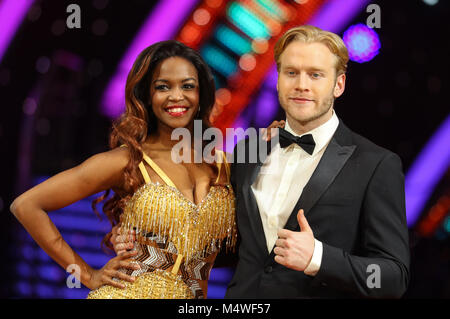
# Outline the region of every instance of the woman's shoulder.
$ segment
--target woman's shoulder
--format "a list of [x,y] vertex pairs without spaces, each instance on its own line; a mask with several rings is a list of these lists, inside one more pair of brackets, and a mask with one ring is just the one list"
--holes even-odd
[[113,148],[100,154],[105,157],[109,159],[114,161],[115,163],[116,164],[121,165],[119,164],[125,165],[128,163],[130,156],[130,151],[128,147],[124,144],[123,145]]
[[97,176],[97,179],[104,180],[107,185],[112,188],[121,188],[123,183],[124,171],[129,162],[130,155],[127,147],[117,147],[103,152],[97,153],[85,161],[84,165],[86,171]]
[[86,160],[85,164],[96,167],[100,170],[105,171],[109,171],[109,173],[118,173],[122,172],[127,165],[130,157],[128,147],[116,147],[116,148],[95,154]]

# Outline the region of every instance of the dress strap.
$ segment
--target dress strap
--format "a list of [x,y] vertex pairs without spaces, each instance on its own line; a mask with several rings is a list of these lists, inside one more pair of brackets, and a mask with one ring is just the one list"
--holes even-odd
[[139,164],[139,168],[141,172],[141,174],[142,174],[146,184],[152,183],[151,182],[151,180],[149,175],[142,161]]
[[144,153],[143,152],[143,157],[144,159],[149,165],[159,176],[166,184],[175,188],[177,188],[175,184],[172,181],[157,164],[149,157]]
[[223,157],[226,171],[227,179],[228,184],[230,181],[231,172],[230,169],[230,165],[227,161],[226,157],[226,153],[225,152],[221,152],[223,153]]
[[218,182],[220,178],[221,170],[222,166],[225,166],[225,169],[227,178],[227,182],[231,181],[230,180],[230,168],[228,163],[226,159],[226,153],[220,150],[216,150],[220,155],[221,153],[222,161],[217,162],[218,170],[218,175],[215,183],[219,183]]
[[[142,161],[138,164],[139,168],[146,184],[151,183],[151,180],[149,175]],[[120,147],[127,147],[127,145],[125,144],[121,144]]]

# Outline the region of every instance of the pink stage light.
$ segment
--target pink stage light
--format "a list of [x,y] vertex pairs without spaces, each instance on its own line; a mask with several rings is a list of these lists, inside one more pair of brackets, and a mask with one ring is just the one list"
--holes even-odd
[[29,8],[33,4],[34,0],[4,0],[0,2],[0,62],[5,53],[13,37]]

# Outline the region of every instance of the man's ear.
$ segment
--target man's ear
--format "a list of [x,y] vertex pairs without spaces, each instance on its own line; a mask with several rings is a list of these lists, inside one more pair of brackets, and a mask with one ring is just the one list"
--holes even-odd
[[346,76],[344,72],[343,74],[341,74],[337,77],[335,85],[333,94],[335,98],[336,98],[342,95],[345,89],[345,86]]

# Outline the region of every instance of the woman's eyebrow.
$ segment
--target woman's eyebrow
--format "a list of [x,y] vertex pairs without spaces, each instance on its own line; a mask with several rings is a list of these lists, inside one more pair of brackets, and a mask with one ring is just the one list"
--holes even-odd
[[[195,81],[196,83],[197,79],[196,78],[190,77],[189,78],[183,79],[182,82],[193,81]],[[163,82],[168,83],[171,81],[164,79],[155,79],[153,82],[153,83],[158,82]]]
[[158,82],[163,82],[167,83],[170,81],[163,79],[156,79],[153,81],[153,83]]
[[192,77],[188,77],[190,78],[187,78],[181,81],[184,82],[189,81],[194,80],[192,81],[196,81],[198,80]]

